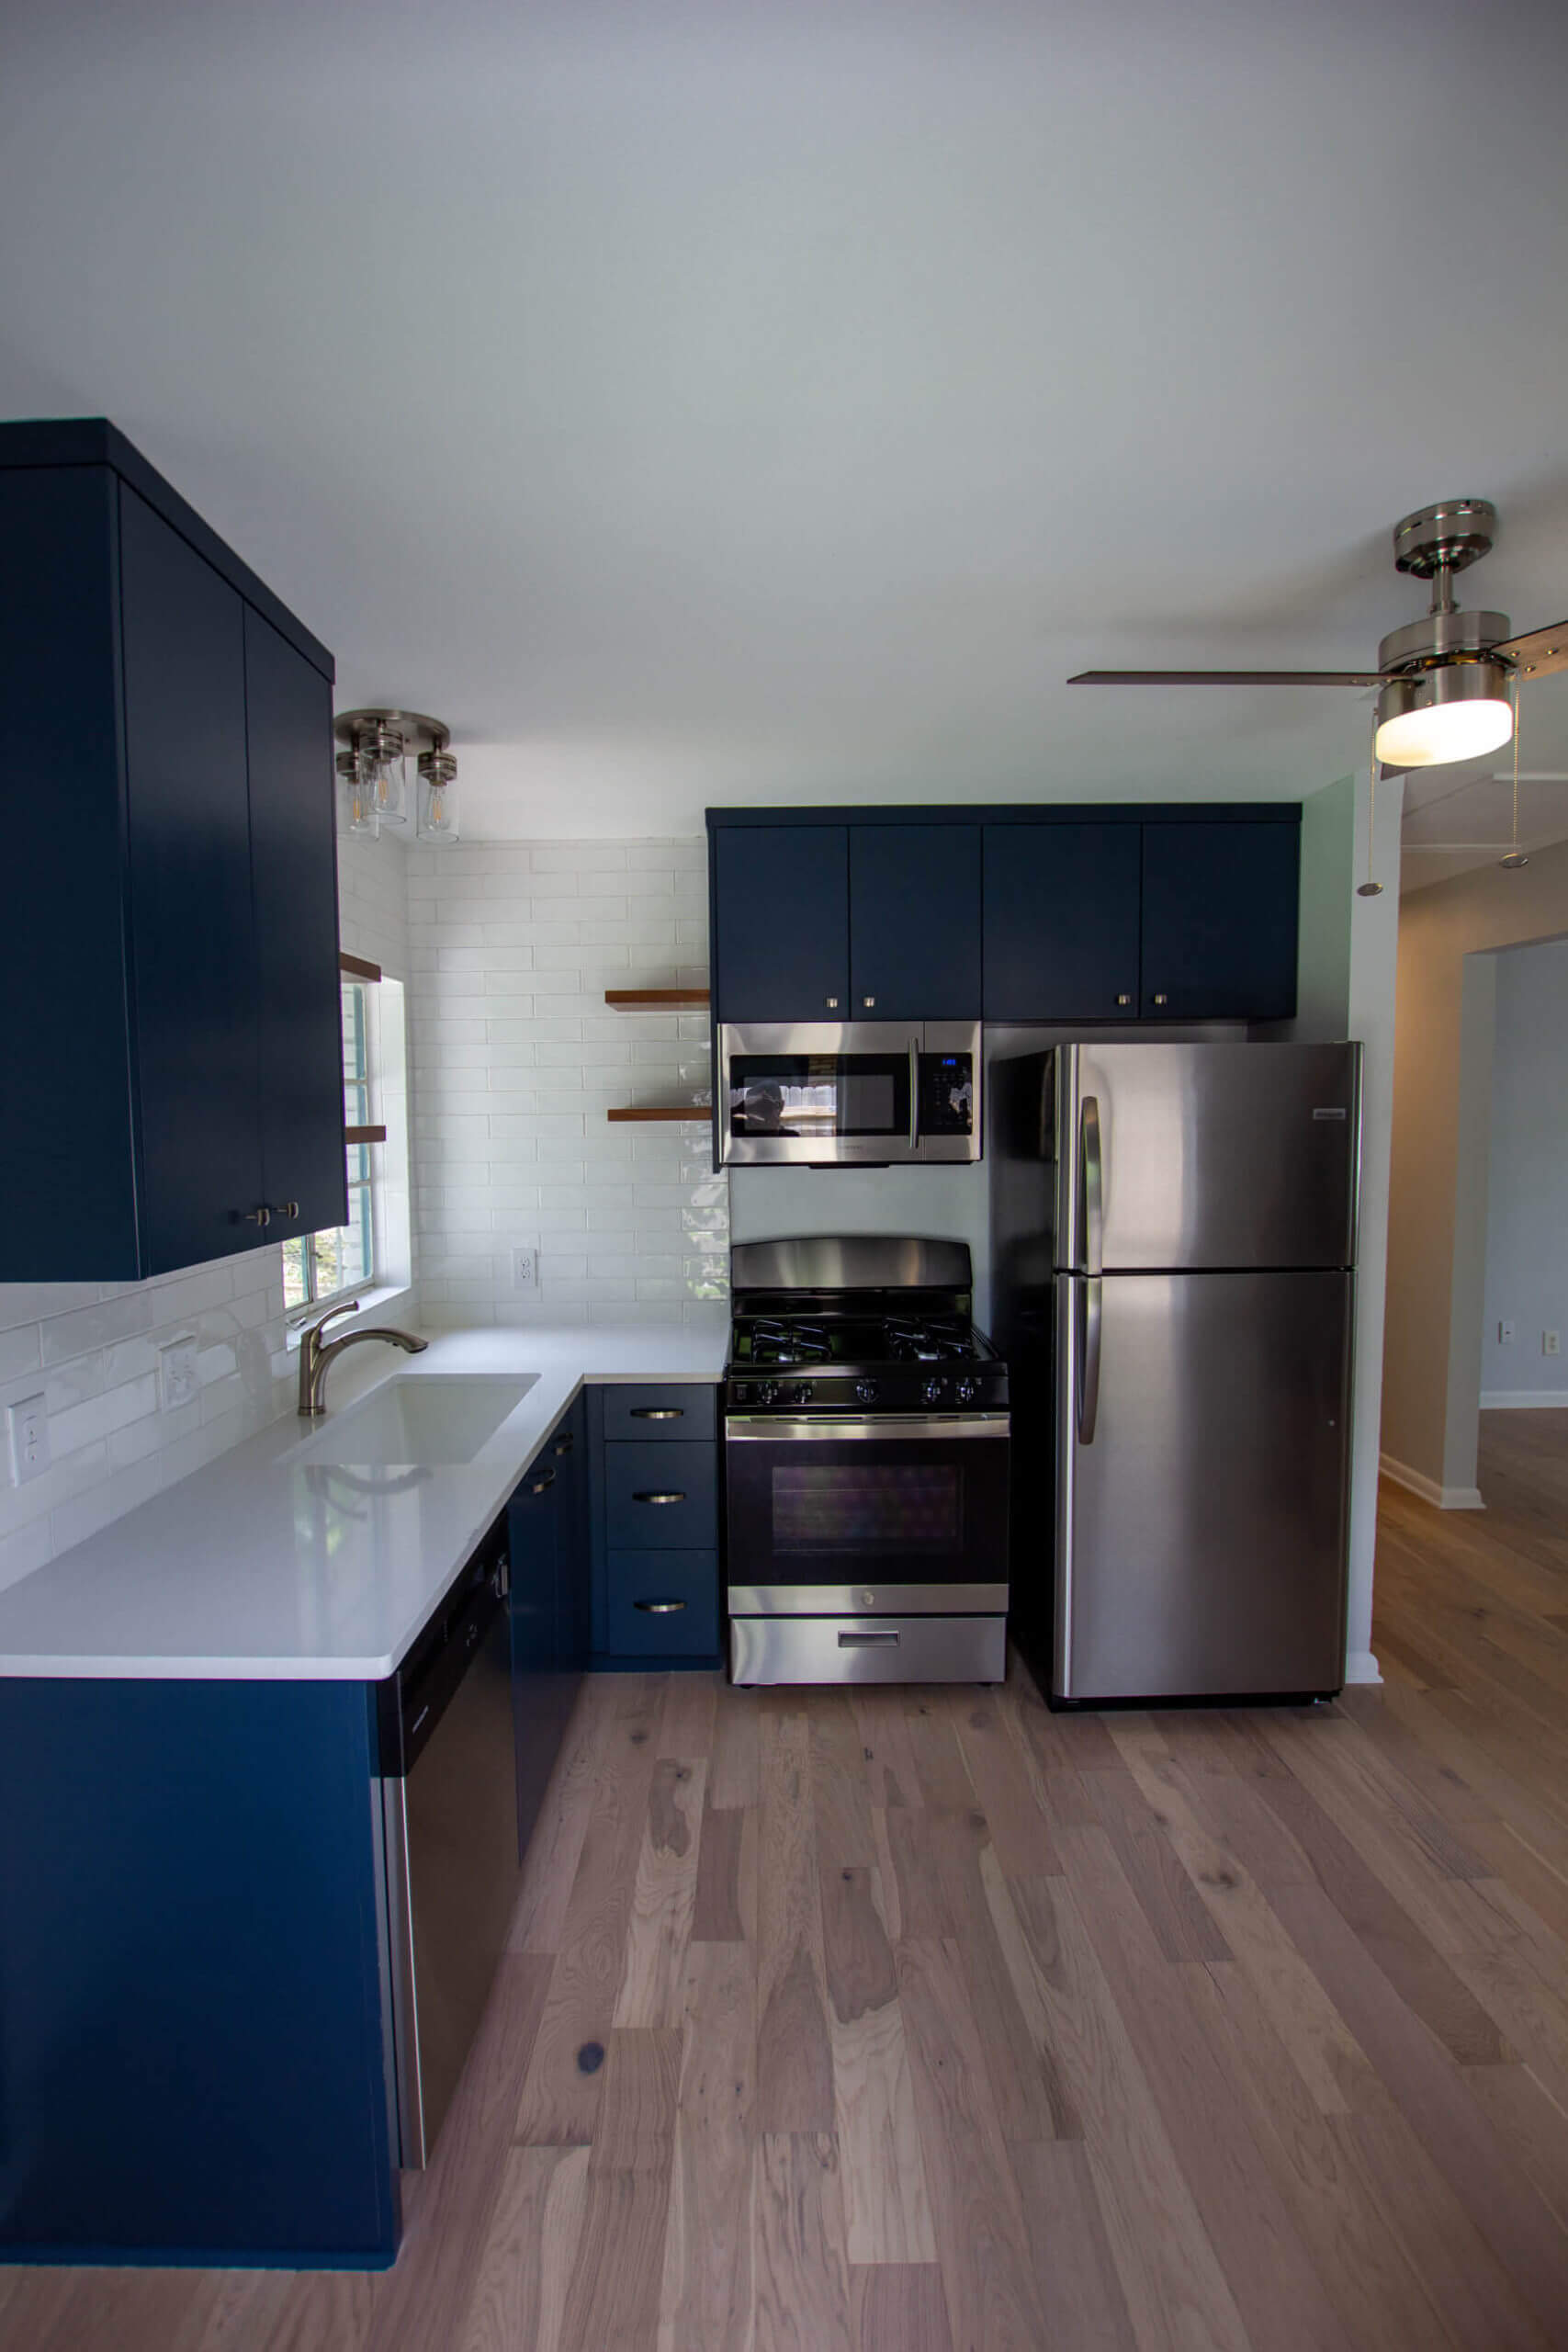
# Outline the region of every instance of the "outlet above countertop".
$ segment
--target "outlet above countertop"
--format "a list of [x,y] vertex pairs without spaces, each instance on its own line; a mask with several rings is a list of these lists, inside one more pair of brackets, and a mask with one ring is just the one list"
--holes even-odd
[[386,1378],[409,1382],[485,1375],[531,1383],[468,1463],[354,1463],[351,1432],[365,1399],[344,1408],[344,1457],[331,1460],[332,1413],[307,1430],[291,1415],[0,1593],[0,1677],[130,1679],[379,1680],[394,1671],[447,1587],[583,1385],[633,1382],[716,1384],[722,1376],[729,1329],[728,1304],[717,1303],[683,1324],[495,1328],[437,1334],[415,1362],[389,1351]]

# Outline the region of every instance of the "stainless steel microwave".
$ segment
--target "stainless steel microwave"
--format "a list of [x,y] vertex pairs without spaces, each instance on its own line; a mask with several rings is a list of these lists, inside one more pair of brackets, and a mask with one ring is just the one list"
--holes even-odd
[[723,1025],[719,1032],[718,1102],[722,1159],[728,1164],[880,1165],[969,1162],[981,1158],[981,1031],[979,1023],[811,1023]]

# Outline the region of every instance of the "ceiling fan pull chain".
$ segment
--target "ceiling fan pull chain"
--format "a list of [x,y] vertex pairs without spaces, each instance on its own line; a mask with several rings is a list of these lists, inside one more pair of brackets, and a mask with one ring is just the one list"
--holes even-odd
[[1375,704],[1373,708],[1369,808],[1367,880],[1358,887],[1357,895],[1369,899],[1382,894],[1383,886],[1372,877],[1375,850],[1376,789],[1380,763],[1376,749],[1377,717]]
[[1512,800],[1512,838],[1510,851],[1499,863],[1505,870],[1517,871],[1529,864],[1529,855],[1521,852],[1519,845],[1518,820],[1519,770],[1519,675],[1515,670],[1511,681],[1511,691],[1514,708]]

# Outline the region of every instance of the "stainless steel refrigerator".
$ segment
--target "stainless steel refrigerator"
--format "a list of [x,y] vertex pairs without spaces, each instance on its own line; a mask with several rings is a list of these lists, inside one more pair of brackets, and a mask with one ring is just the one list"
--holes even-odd
[[990,1066],[992,1331],[1009,1363],[1013,1419],[1013,1633],[1052,1703],[1331,1695],[1342,1685],[1361,1049],[1347,1045],[1077,1043]]

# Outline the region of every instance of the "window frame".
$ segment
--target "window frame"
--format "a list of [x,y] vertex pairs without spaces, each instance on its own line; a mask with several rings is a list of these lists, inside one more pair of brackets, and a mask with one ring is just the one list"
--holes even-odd
[[[380,1286],[378,1222],[376,1212],[377,1172],[371,1158],[372,1138],[349,1142],[349,1132],[373,1128],[374,1098],[378,1078],[371,1046],[373,1026],[368,991],[381,978],[378,968],[344,957],[340,977],[344,1073],[346,1182],[350,1218],[344,1227],[323,1229],[338,1236],[353,1231],[355,1195],[359,1195],[367,1271],[351,1282],[322,1289],[316,1232],[290,1237],[281,1244],[286,1312],[289,1317],[322,1311],[371,1292]],[[290,1297],[289,1261],[292,1250],[299,1250],[298,1295]],[[355,1055],[350,1064],[350,1008],[354,1011]]]

